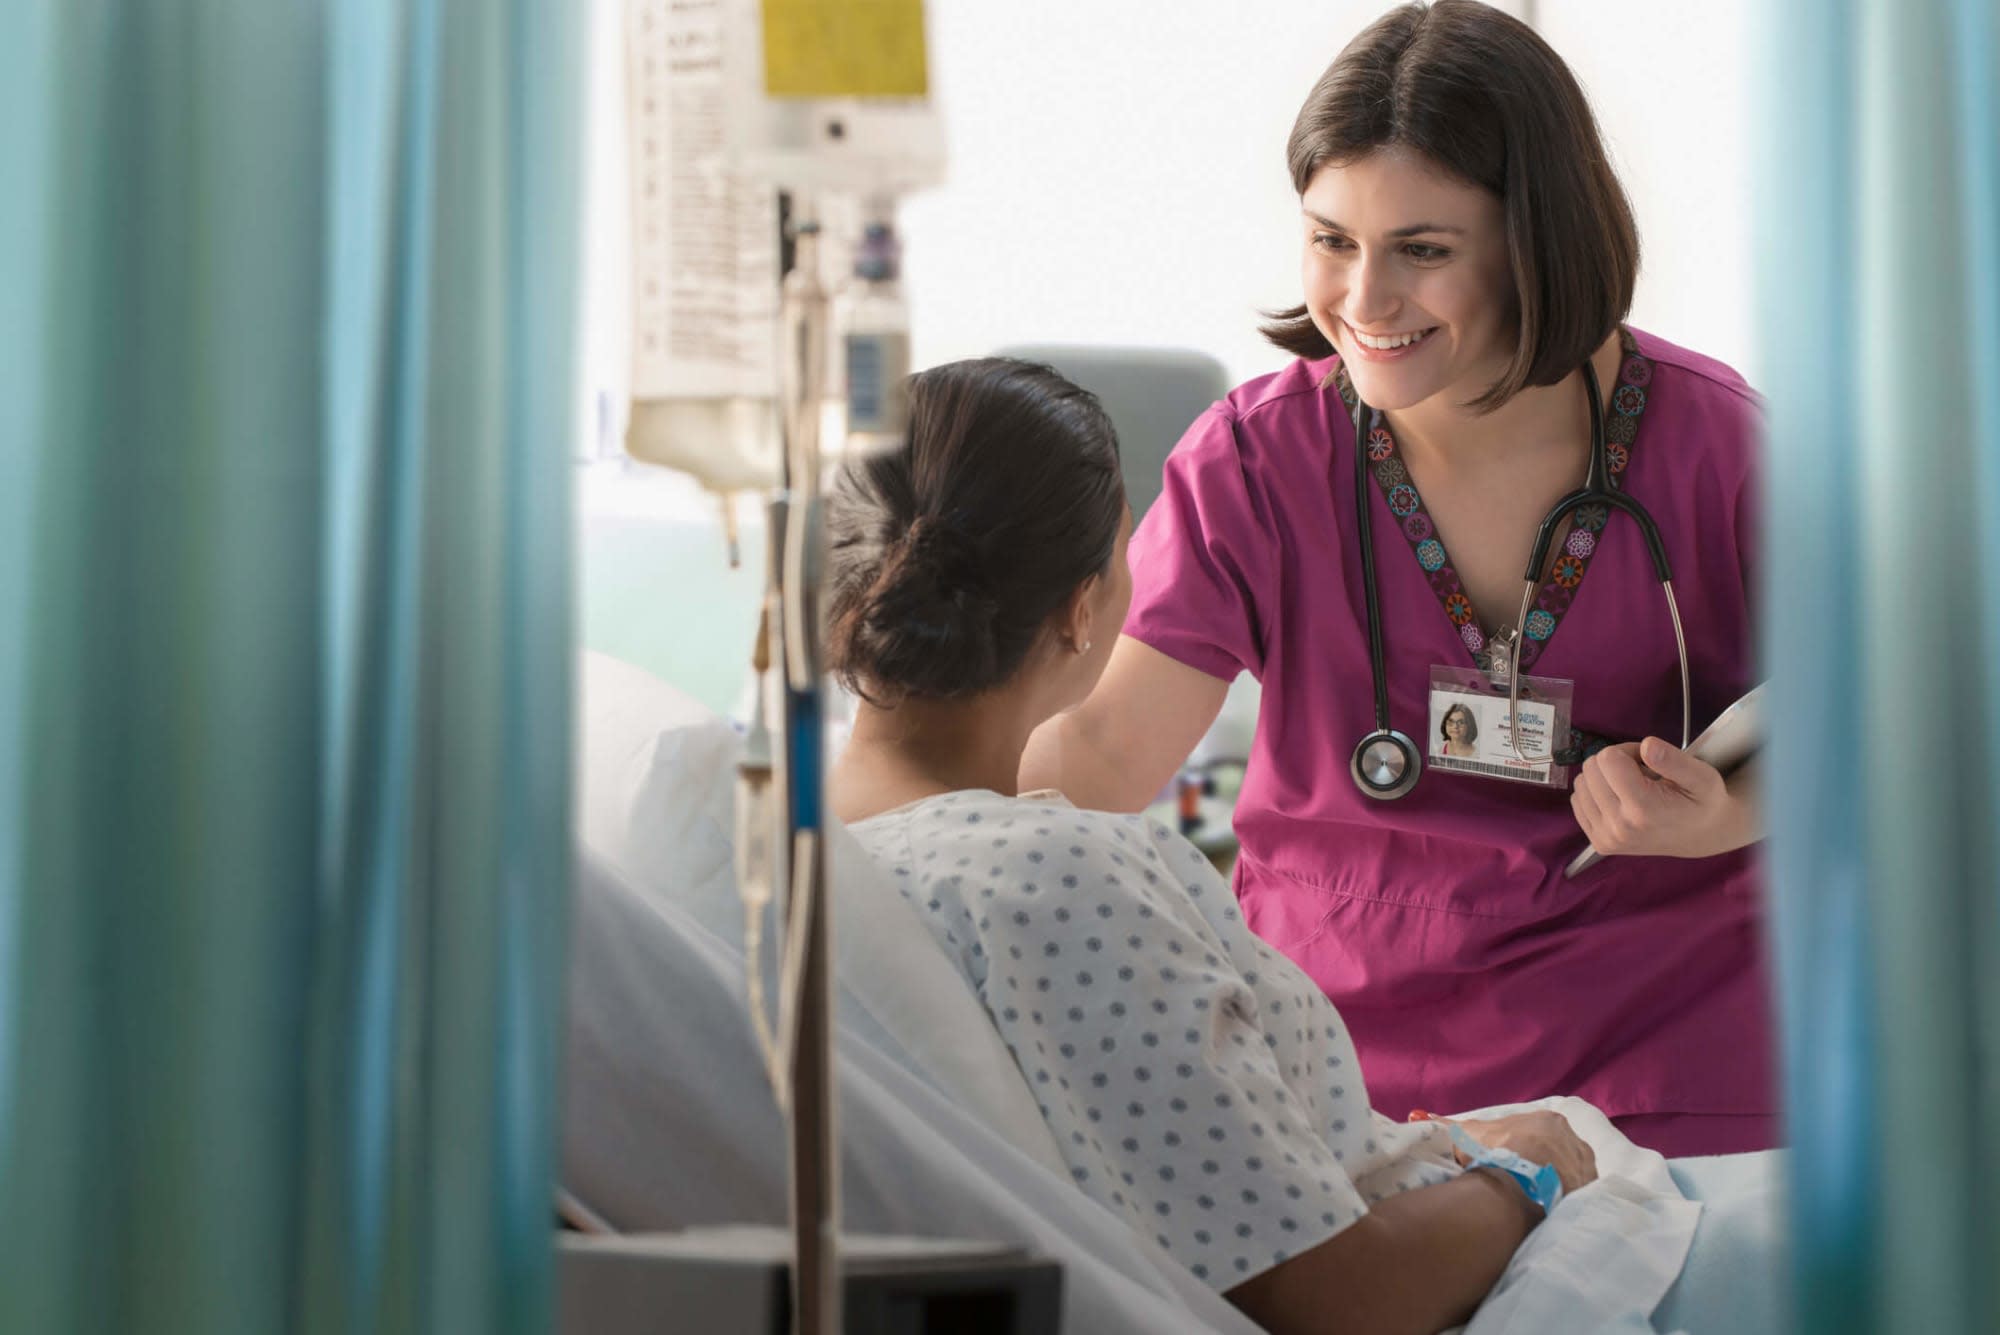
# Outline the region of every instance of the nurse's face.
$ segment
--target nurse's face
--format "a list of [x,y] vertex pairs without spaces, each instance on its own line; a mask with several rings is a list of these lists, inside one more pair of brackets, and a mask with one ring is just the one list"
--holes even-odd
[[1503,207],[1498,196],[1447,175],[1429,159],[1408,150],[1389,148],[1344,165],[1325,165],[1312,177],[1302,197],[1304,299],[1311,319],[1339,352],[1362,398],[1373,408],[1392,411],[1414,407],[1443,393],[1456,405],[1479,397],[1503,371],[1515,348],[1516,322]]

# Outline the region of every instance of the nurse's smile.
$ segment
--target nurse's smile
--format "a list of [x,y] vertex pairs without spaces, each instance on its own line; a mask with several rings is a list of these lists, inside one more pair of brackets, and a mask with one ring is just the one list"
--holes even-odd
[[1404,359],[1416,353],[1437,329],[1435,325],[1405,333],[1388,335],[1372,334],[1356,328],[1352,324],[1342,321],[1353,340],[1354,355],[1360,359],[1373,362],[1388,362]]

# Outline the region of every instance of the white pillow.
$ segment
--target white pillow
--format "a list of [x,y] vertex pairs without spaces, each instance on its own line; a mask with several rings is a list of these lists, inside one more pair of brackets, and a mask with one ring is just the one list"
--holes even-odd
[[[581,686],[576,824],[585,851],[641,892],[671,901],[718,938],[741,951],[744,916],[733,879],[734,790],[741,739],[733,728],[685,695],[641,670],[601,654],[584,652],[579,678]],[[844,1020],[855,1030],[1045,1166],[1061,1170],[1063,1163],[1033,1095],[978,999],[888,878],[844,827],[831,823],[827,834],[836,983]]]
[[733,852],[733,789],[741,742],[734,729],[699,703],[642,670],[608,656],[586,651],[581,662],[575,823],[581,846],[633,885],[676,902],[707,930],[741,950],[743,933],[742,913],[735,891]]

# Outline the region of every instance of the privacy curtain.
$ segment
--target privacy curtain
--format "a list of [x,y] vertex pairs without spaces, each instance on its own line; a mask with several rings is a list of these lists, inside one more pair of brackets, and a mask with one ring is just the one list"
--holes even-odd
[[1785,1038],[1797,1329],[1807,1332],[2000,1330],[2000,586],[2000,17],[1991,0],[1773,0],[1765,8],[1760,69],[1758,256],[1770,437],[1765,657],[1775,687],[1774,740],[1766,771]]
[[0,36],[0,871],[0,1330],[29,1332],[528,1331],[546,1327],[559,987],[568,876],[570,604],[568,448],[582,6],[522,0],[18,0]]

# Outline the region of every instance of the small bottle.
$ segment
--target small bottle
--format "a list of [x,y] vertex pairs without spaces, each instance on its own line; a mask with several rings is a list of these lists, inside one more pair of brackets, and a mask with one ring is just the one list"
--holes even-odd
[[862,452],[899,445],[906,435],[908,418],[906,381],[910,368],[909,316],[900,284],[900,245],[889,221],[868,222],[855,254],[853,280],[843,314],[843,347],[845,368],[847,429],[850,448]]
[[1182,835],[1191,835],[1200,829],[1204,823],[1200,803],[1205,791],[1202,776],[1192,770],[1183,770],[1178,777],[1177,805],[1178,827]]

